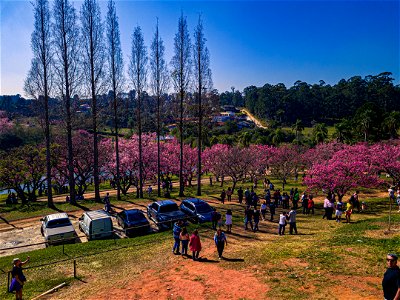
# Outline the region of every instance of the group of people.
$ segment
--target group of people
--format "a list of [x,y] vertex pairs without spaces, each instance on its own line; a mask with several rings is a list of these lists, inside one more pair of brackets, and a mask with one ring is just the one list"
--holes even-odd
[[[188,254],[188,247],[192,254],[192,259],[195,261],[200,260],[199,256],[202,249],[202,245],[200,239],[199,233],[196,228],[190,236],[187,229],[184,225],[183,221],[179,220],[174,224],[173,231],[174,244],[172,250],[173,254],[185,256],[189,255]],[[214,242],[217,249],[219,259],[222,259],[224,248],[227,244],[227,239],[225,233],[219,227],[214,235]],[[181,252],[179,251],[181,247]]]
[[360,203],[359,196],[359,191],[357,191],[353,194],[352,194],[346,203],[343,202],[342,197],[335,201],[335,195],[332,193],[328,193],[325,199],[323,205],[324,211],[323,220],[325,217],[329,220],[333,220],[333,213],[335,213],[335,218],[336,222],[341,222],[342,216],[344,213],[347,224],[351,222],[351,216],[353,213],[354,209],[357,209],[357,212],[363,212],[367,209],[367,205],[364,201]]

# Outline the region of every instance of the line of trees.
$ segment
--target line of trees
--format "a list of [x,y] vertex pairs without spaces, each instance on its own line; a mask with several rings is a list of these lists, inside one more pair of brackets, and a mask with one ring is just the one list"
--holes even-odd
[[[217,144],[202,151],[202,171],[209,172],[218,179],[222,187],[225,179],[231,178],[234,190],[244,181],[254,183],[270,175],[280,181],[283,190],[288,179],[301,180],[300,173],[308,190],[317,192],[334,193],[341,199],[350,191],[359,187],[375,188],[381,185],[388,184],[395,186],[400,184],[400,139],[372,144],[361,143],[350,145],[336,142],[322,143],[311,149],[303,146],[285,144],[278,147],[265,145],[250,145],[246,147]],[[44,191],[43,184],[46,178],[45,155],[46,147],[27,145],[19,148],[7,154],[0,154],[0,186],[15,190],[20,200],[24,203],[35,200],[40,191]],[[143,163],[142,184],[153,184],[161,174],[161,181],[165,181],[180,172],[179,163],[180,143],[176,140],[161,144],[162,155],[159,167],[157,155],[158,147],[155,133],[142,135]],[[92,182],[94,171],[94,160],[92,142],[93,134],[79,129],[73,136],[74,162],[73,167],[78,196],[82,196]],[[128,139],[120,138],[120,185],[121,191],[125,196],[131,188],[136,188],[139,196],[139,151],[138,134]],[[68,158],[66,140],[57,136],[51,148],[51,159],[53,187],[58,191],[68,183]],[[116,157],[113,138],[102,138],[99,142],[100,148],[99,165],[103,179],[116,180]],[[184,143],[183,182],[190,187],[197,176],[197,150]],[[390,176],[390,181],[382,179],[379,175],[384,172]]]
[[[161,112],[162,98],[168,89],[169,78],[173,83],[173,87],[179,98],[180,164],[180,196],[184,193],[183,171],[184,149],[183,140],[184,132],[183,123],[185,115],[185,105],[192,93],[197,95],[198,113],[198,157],[200,166],[201,154],[202,96],[212,88],[211,72],[209,66],[210,60],[200,16],[194,34],[195,43],[192,45],[186,19],[182,13],[178,22],[178,28],[174,41],[174,54],[168,69],[165,57],[165,49],[158,29],[158,20],[148,56],[140,25],[133,29],[132,44],[128,74],[130,85],[126,85],[118,19],[114,0],[109,0],[105,22],[102,20],[100,8],[97,0],[84,0],[78,15],[70,0],[55,0],[51,9],[48,0],[34,0],[33,7],[35,17],[34,30],[32,34],[32,50],[33,54],[32,65],[25,81],[24,91],[37,101],[43,124],[46,146],[47,185],[51,187],[51,159],[50,150],[52,139],[50,128],[49,103],[50,96],[58,99],[62,106],[60,110],[65,129],[67,154],[68,183],[70,187],[70,201],[75,204],[76,194],[76,175],[73,168],[76,152],[73,144],[74,128],[80,128],[75,113],[73,95],[87,95],[91,100],[91,126],[93,154],[93,176],[96,201],[100,201],[99,182],[100,173],[99,164],[99,122],[103,110],[99,103],[102,95],[109,91],[108,96],[112,97],[114,146],[116,157],[116,173],[117,197],[120,198],[119,123],[122,106],[122,101],[119,96],[125,88],[131,87],[136,91],[130,93],[131,101],[135,103],[136,113],[135,118],[138,136],[139,158],[139,196],[143,198],[143,182],[142,119],[143,101],[148,97],[147,90],[149,86],[157,102],[158,173],[160,174],[160,158]],[[53,207],[52,194],[48,193],[48,206]]]
[[363,106],[377,108],[376,113],[381,117],[385,117],[393,111],[400,111],[400,86],[393,84],[394,79],[391,72],[384,72],[377,75],[359,76],[354,76],[347,80],[343,79],[334,85],[327,84],[322,80],[317,84],[311,84],[301,81],[296,81],[293,86],[288,88],[281,83],[275,85],[267,84],[261,87],[251,86],[245,88],[242,95],[236,91],[222,93],[220,98],[221,104],[233,104],[239,106],[243,106],[260,118],[287,125],[294,124],[299,118],[307,127],[314,122],[332,124],[337,123],[344,119],[350,120]]

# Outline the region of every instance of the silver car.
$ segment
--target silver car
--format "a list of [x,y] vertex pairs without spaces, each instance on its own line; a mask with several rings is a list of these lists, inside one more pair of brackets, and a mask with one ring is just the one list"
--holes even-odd
[[41,219],[42,223],[41,230],[41,234],[45,237],[46,246],[51,245],[61,244],[68,243],[75,243],[77,235],[74,228],[71,223],[71,222],[66,213],[58,213],[49,215]]

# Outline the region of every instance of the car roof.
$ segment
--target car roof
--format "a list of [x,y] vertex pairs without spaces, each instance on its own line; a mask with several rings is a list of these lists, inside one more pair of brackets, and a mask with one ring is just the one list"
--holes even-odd
[[203,200],[196,198],[189,198],[184,200],[185,201],[186,201],[190,202],[194,204],[206,203],[208,203]]
[[58,213],[47,215],[47,221],[58,219],[62,219],[67,218],[68,220],[68,216],[67,213],[63,212],[65,213]]
[[93,220],[96,219],[110,218],[110,216],[103,210],[97,210],[93,211],[88,211],[83,214],[85,214],[91,219]]
[[140,214],[143,215],[143,212],[141,210],[137,209],[127,209],[129,210],[124,210],[124,212],[128,215]]
[[172,200],[159,200],[161,201],[157,201],[157,204],[160,206],[166,205],[177,204]]

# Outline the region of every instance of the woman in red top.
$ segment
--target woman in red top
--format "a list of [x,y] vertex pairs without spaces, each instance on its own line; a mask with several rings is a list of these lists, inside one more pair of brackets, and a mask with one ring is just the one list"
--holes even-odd
[[189,247],[193,254],[193,260],[198,260],[199,256],[199,252],[201,251],[201,245],[200,238],[198,234],[198,230],[196,228],[190,238]]
[[307,211],[307,215],[311,213],[309,212],[312,211],[313,216],[314,214],[314,204],[313,197],[314,196],[310,195],[309,196]]

